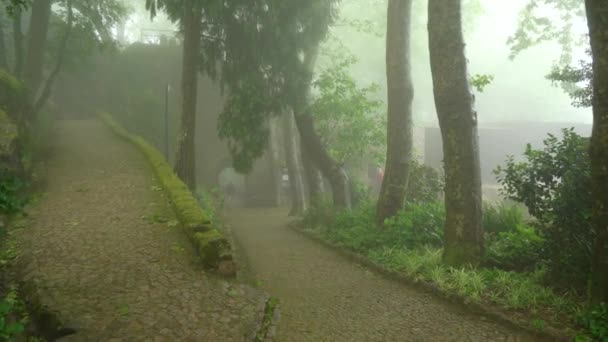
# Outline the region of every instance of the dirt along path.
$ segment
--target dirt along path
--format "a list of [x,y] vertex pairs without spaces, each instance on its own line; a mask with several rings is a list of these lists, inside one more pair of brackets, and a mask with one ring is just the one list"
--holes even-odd
[[470,314],[435,297],[378,275],[288,228],[287,211],[275,209],[234,209],[226,215],[244,258],[248,260],[246,272],[266,290],[280,301],[280,318],[277,325],[277,341],[494,341],[533,341],[531,337],[516,332],[478,316]]
[[241,341],[254,331],[263,309],[264,299],[259,291],[208,276],[197,266],[189,244],[175,226],[174,216],[147,163],[134,146],[117,138],[97,120],[59,121],[54,138],[51,157],[48,162],[48,191],[30,212],[30,224],[18,233],[24,277],[38,285],[43,301],[60,314],[67,325],[78,330],[77,334],[61,339],[67,341]]

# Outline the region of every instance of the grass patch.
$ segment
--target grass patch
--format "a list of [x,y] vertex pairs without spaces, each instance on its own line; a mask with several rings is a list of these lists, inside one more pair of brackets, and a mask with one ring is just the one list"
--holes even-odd
[[492,258],[492,266],[488,263],[478,267],[453,268],[442,264],[442,251],[443,208],[436,203],[413,205],[386,222],[382,230],[375,226],[373,205],[364,205],[351,211],[332,212],[324,208],[315,208],[305,216],[301,223],[304,229],[327,241],[365,257],[374,263],[388,270],[400,273],[415,281],[426,284],[451,297],[506,313],[522,326],[545,332],[558,330],[574,335],[579,330],[597,340],[605,340],[608,314],[600,308],[589,308],[581,296],[573,292],[562,292],[547,286],[550,273],[539,252],[544,242],[533,227],[525,225],[521,209],[513,206],[497,207],[485,223],[493,228],[489,240],[488,257]]

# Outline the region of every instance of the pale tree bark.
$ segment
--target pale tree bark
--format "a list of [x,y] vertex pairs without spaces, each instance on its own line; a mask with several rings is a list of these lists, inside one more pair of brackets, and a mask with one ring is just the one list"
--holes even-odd
[[34,0],[32,4],[32,12],[28,34],[26,56],[24,74],[24,81],[32,97],[36,98],[40,84],[42,80],[44,67],[44,60],[46,49],[52,0]]
[[328,180],[331,185],[334,206],[339,209],[347,209],[351,207],[351,202],[349,178],[344,168],[332,158],[323,144],[321,139],[315,130],[313,116],[308,106],[311,82],[318,53],[318,46],[316,46],[305,53],[304,62],[304,67],[308,74],[307,78],[300,82],[300,93],[295,98],[292,105],[295,113],[296,124],[301,137],[302,145],[308,155],[315,165],[323,174]]
[[280,140],[279,136],[281,119],[280,117],[278,118],[271,118],[269,124],[270,133],[268,155],[268,162],[272,174],[273,184],[273,198],[274,206],[279,207],[283,200],[281,191],[282,177],[282,170],[280,160],[280,152],[279,148],[280,144]]
[[594,119],[590,147],[593,204],[592,219],[596,236],[593,247],[592,270],[590,285],[591,300],[596,303],[603,302],[608,303],[608,2],[604,0],[585,0],[593,61],[593,115]]
[[478,262],[483,252],[483,230],[481,222],[482,208],[481,185],[477,122],[477,115],[474,109],[474,99],[470,89],[465,52],[465,45],[462,30],[461,0],[429,0],[428,12],[429,20],[428,24],[431,67],[433,81],[435,102],[443,143],[445,175],[445,192],[446,220],[444,238],[444,260],[448,265],[459,266],[465,264]]
[[387,154],[385,172],[377,204],[377,214],[376,218],[378,226],[382,227],[386,218],[396,215],[404,206],[409,175],[409,167],[412,153],[413,137],[412,106],[414,93],[411,75],[410,49],[411,16],[412,0],[389,0],[388,5],[386,47],[386,64],[388,97]]
[[16,77],[20,79],[22,77],[24,58],[23,44],[22,21],[22,11],[19,5],[15,10],[13,20],[13,33],[14,55],[14,68],[13,72]]
[[302,214],[307,208],[306,203],[304,183],[302,168],[301,158],[298,139],[298,133],[295,125],[293,112],[287,111],[283,116],[283,126],[285,157],[287,162],[287,166],[290,185],[291,205],[290,216]]
[[176,154],[175,172],[178,176],[192,191],[196,191],[195,162],[195,132],[198,82],[197,84],[199,55],[201,44],[202,13],[201,2],[194,0],[186,0],[184,6],[184,12],[182,20],[184,35],[182,63],[182,104],[181,127],[178,136],[178,146]]

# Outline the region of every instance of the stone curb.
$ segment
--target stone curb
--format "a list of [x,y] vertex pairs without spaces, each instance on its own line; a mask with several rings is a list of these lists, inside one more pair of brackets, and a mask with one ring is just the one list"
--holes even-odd
[[297,222],[293,222],[289,227],[300,234],[337,252],[341,255],[352,261],[371,269],[378,274],[386,278],[418,289],[431,294],[450,303],[466,308],[470,312],[482,316],[502,324],[515,330],[528,333],[543,341],[572,341],[575,339],[564,332],[552,327],[545,327],[542,331],[532,328],[527,321],[510,318],[506,313],[502,312],[495,308],[489,308],[476,303],[470,302],[461,296],[443,291],[435,285],[429,282],[416,280],[402,273],[391,270],[341,246],[323,239],[320,235],[312,231],[303,229]]
[[107,125],[113,133],[135,145],[144,155],[146,159],[152,167],[157,178],[170,201],[183,230],[192,242],[205,267],[210,269],[217,270],[221,275],[234,276],[236,268],[234,264],[232,247],[229,241],[205,215],[190,190],[175,174],[172,168],[166,161],[163,155],[156,149],[139,136],[131,134],[123,127],[108,113],[100,112],[98,115],[101,121]]

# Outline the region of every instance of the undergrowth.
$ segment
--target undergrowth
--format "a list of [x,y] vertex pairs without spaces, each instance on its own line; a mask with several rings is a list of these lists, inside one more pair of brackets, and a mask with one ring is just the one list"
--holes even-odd
[[468,302],[491,305],[515,312],[524,313],[531,318],[530,326],[545,330],[545,320],[568,329],[573,328],[584,330],[586,335],[577,336],[580,341],[591,340],[608,341],[608,311],[606,306],[589,307],[578,293],[553,289],[549,285],[550,273],[544,252],[545,238],[540,230],[526,221],[522,208],[512,205],[485,206],[488,213],[483,223],[487,232],[485,262],[478,267],[453,268],[442,264],[443,229],[445,213],[443,204],[431,202],[418,204],[410,204],[396,216],[386,221],[381,229],[375,225],[375,210],[371,202],[349,211],[336,212],[324,206],[311,208],[304,216],[302,225],[324,239],[363,256],[375,263],[386,268],[406,275],[413,280],[430,284],[448,295],[454,295]]

